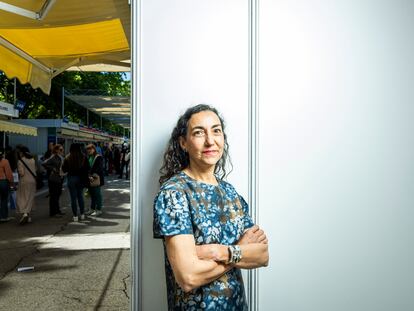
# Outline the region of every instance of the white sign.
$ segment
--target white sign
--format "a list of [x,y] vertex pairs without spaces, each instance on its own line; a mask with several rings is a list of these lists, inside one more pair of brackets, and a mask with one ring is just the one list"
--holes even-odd
[[10,104],[0,101],[0,114],[12,117],[17,117],[19,116],[19,112],[14,107],[14,105]]
[[61,127],[64,128],[75,130],[79,130],[79,124],[72,122],[61,122]]

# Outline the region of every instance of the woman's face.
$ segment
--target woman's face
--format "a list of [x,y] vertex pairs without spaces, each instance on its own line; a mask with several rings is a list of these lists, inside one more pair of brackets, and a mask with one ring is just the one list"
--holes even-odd
[[86,148],[87,154],[89,155],[93,155],[95,150],[93,148],[89,147],[90,148]]
[[210,111],[203,111],[192,115],[188,123],[187,136],[180,138],[180,144],[182,148],[188,152],[190,160],[190,165],[193,163],[199,166],[215,166],[222,156],[223,155],[224,141],[224,135],[220,120],[214,112]]

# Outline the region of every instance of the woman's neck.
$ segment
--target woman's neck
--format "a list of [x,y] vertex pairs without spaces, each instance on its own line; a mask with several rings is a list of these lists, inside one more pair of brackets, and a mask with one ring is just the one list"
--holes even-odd
[[217,180],[214,174],[214,167],[210,168],[205,168],[197,167],[197,166],[193,164],[192,166],[191,163],[188,167],[183,170],[187,175],[194,179],[198,181],[201,181],[207,183],[216,185],[217,184]]

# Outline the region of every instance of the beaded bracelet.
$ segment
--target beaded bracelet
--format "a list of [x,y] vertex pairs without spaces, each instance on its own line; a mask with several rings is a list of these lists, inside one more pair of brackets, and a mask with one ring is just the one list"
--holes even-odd
[[240,246],[236,245],[230,245],[228,246],[229,254],[229,260],[228,262],[229,264],[234,263],[238,263],[242,259],[242,255]]

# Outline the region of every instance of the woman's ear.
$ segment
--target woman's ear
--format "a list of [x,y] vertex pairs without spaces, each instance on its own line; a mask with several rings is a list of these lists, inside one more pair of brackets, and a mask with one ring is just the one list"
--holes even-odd
[[184,137],[180,136],[179,138],[179,142],[180,146],[184,152],[188,152],[187,151],[185,147],[185,141]]

